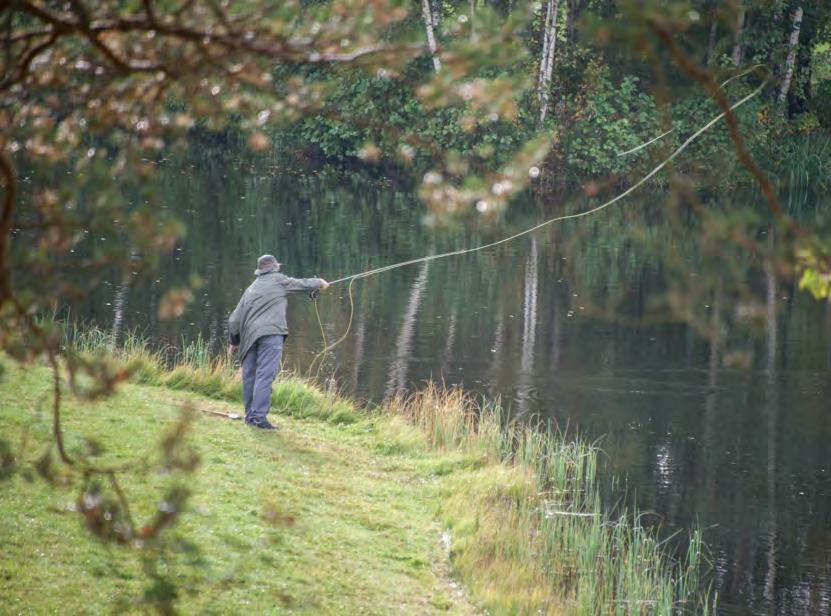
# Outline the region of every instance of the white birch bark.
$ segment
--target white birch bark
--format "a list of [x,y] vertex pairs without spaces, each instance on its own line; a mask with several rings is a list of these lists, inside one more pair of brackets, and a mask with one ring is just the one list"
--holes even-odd
[[437,46],[434,28],[434,20],[430,3],[430,0],[422,0],[422,9],[423,19],[425,26],[428,46],[432,59],[435,72],[438,73],[441,68],[441,63],[437,55]]
[[540,123],[543,123],[548,112],[551,80],[553,72],[553,61],[556,44],[556,28],[559,5],[559,0],[548,0],[545,25],[543,35],[543,49],[540,64],[538,83],[538,95],[540,106]]
[[110,351],[114,351],[117,347],[120,333],[122,326],[127,303],[128,293],[130,282],[129,274],[127,274],[118,286],[113,302],[113,322],[109,337],[109,347]]
[[803,14],[803,9],[801,5],[796,8],[794,13],[793,26],[790,36],[788,54],[785,63],[783,74],[783,78],[779,93],[778,100],[781,104],[785,102],[789,91],[793,75],[800,33]]
[[538,98],[541,102],[542,94],[542,83],[544,68],[546,64],[548,52],[549,40],[548,31],[549,33],[549,23],[552,11],[553,0],[548,0],[546,15],[543,25],[542,36],[542,49],[540,59],[537,82],[537,90]]
[[743,60],[743,45],[742,41],[745,27],[746,17],[746,10],[742,8],[738,10],[737,18],[735,40],[731,56],[732,62],[735,66],[739,66]]

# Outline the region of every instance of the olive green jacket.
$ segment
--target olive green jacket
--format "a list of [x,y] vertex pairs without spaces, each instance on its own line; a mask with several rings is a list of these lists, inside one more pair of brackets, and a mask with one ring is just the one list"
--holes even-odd
[[322,282],[320,278],[294,279],[276,271],[262,273],[245,291],[229,318],[228,325],[231,343],[239,345],[240,357],[244,358],[246,354],[260,337],[268,335],[288,335],[286,318],[287,294],[295,292],[307,292],[321,288]]

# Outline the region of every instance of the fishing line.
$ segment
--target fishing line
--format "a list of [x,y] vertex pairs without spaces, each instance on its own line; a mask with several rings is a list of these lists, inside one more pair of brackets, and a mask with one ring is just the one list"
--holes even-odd
[[[632,193],[652,178],[684,151],[691,144],[725,116],[758,95],[768,83],[767,78],[751,92],[730,106],[727,111],[722,111],[692,134],[665,159],[634,184],[614,197],[598,206],[579,212],[555,217],[496,241],[470,248],[451,251],[408,260],[364,271],[337,279],[328,284],[332,285],[350,281],[349,290],[350,313],[348,326],[344,334],[333,344],[327,345],[324,337],[324,349],[315,356],[310,367],[323,360],[326,354],[346,338],[350,330],[354,314],[354,302],[352,287],[355,280],[364,278],[411,265],[477,252],[513,241],[557,222],[577,219],[593,215],[611,206]],[[762,65],[756,65],[725,81],[721,87],[736,79],[749,73]],[[315,310],[322,334],[323,327],[316,304]],[[651,141],[662,138],[670,131]],[[321,369],[318,365],[318,376]]]
[[[661,139],[674,131],[676,127],[672,127],[660,135],[642,144],[631,149],[617,154],[617,157],[622,157],[638,151]],[[757,69],[757,68],[761,68],[765,65],[760,64],[756,64],[738,74],[731,77],[720,84],[719,88],[722,88],[734,80],[744,76]]]
[[325,332],[319,312],[317,299],[314,300],[316,317],[321,332],[324,348],[315,357],[308,368],[309,374],[317,363],[317,370],[315,374],[315,381],[319,377],[324,361],[325,355],[337,346],[347,337],[351,329],[354,315],[354,307],[353,286],[356,279],[354,277],[350,282],[348,288],[348,295],[350,306],[350,312],[347,326],[343,335],[330,345],[327,345]]
[[661,139],[675,130],[675,128],[673,127],[660,135],[647,142],[640,145],[636,147],[621,153],[617,153],[617,157],[622,157],[627,155],[638,151]]

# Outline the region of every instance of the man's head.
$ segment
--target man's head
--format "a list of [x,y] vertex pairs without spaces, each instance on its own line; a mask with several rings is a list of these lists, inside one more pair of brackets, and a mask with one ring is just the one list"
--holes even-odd
[[257,262],[257,268],[254,273],[258,276],[267,273],[280,270],[280,265],[274,256],[269,254],[261,255]]

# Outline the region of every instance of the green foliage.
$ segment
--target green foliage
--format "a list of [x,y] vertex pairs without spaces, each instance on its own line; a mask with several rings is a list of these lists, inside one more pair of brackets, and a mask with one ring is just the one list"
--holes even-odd
[[[792,135],[773,141],[765,150],[770,152],[763,160],[766,172],[775,180],[787,201],[789,210],[792,215],[801,215],[806,206],[820,204],[831,187],[831,135],[818,132],[810,132]],[[817,228],[821,228],[821,224],[816,224]]]
[[799,288],[808,291],[817,299],[826,299],[831,300],[831,250],[827,249],[828,243],[822,244],[814,243],[801,247],[797,253],[797,268],[800,273]]
[[627,74],[618,84],[612,81],[608,66],[594,63],[587,72],[585,89],[582,95],[584,103],[577,113],[574,125],[563,137],[563,149],[569,165],[579,173],[588,176],[599,176],[631,170],[634,160],[644,156],[643,151],[625,156],[619,155],[659,135],[658,113],[654,100],[639,88],[639,78]]
[[812,108],[820,124],[825,128],[831,130],[831,78],[818,82],[814,87],[815,93]]
[[[276,131],[275,140],[287,139],[298,146],[314,144],[328,160],[342,161],[354,157],[369,162],[381,162],[413,167],[422,172],[440,162],[446,152],[455,152],[457,161],[465,160],[465,168],[495,169],[504,164],[531,133],[530,129],[498,119],[478,125],[462,106],[428,108],[400,78],[369,76],[365,72],[353,71],[336,76],[330,83],[331,91],[327,109],[317,117],[304,119],[297,127]],[[424,69],[414,66],[411,73],[423,73]],[[454,162],[448,161],[452,170]]]

